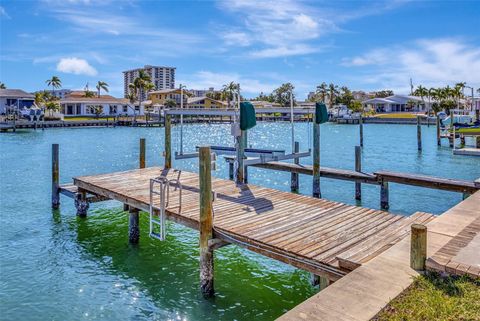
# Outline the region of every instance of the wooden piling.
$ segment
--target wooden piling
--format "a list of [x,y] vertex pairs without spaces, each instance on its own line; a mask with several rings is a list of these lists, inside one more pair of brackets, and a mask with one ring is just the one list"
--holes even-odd
[[316,124],[314,121],[313,126],[313,181],[312,196],[314,197],[321,198],[320,181],[320,124]]
[[139,241],[140,234],[139,221],[139,210],[135,208],[131,207],[129,210],[129,242],[132,244],[137,244]]
[[417,116],[417,147],[420,152],[422,149],[421,129],[421,127],[420,116]]
[[243,184],[244,182],[244,175],[245,167],[244,169],[245,146],[246,138],[245,140],[246,131],[240,130],[241,134],[237,139],[238,148],[236,158],[237,156],[238,165],[236,179],[236,183],[239,184]]
[[317,286],[318,284],[320,291],[324,289],[330,285],[330,281],[327,277],[314,274],[315,273],[310,273],[310,282],[312,286]]
[[124,203],[123,206],[123,211],[129,211],[129,205]]
[[360,141],[360,147],[363,147],[363,115],[360,115],[359,122]]
[[419,224],[412,224],[411,229],[411,240],[410,263],[410,267],[415,270],[420,271],[424,271],[426,262],[427,252],[427,227],[423,225]]
[[86,217],[89,206],[89,204],[86,197],[86,191],[79,188],[78,191],[75,196],[75,200],[74,203],[77,210],[77,216],[82,217]]
[[234,164],[233,162],[229,162],[229,179],[232,180],[234,179]]
[[51,196],[52,206],[53,209],[58,209],[60,204],[59,183],[59,145],[57,144],[52,144],[52,192]]
[[165,155],[165,161],[164,166],[166,169],[170,169],[172,165],[171,156],[171,115],[167,114],[165,114],[165,152],[164,157]]
[[320,291],[326,288],[330,285],[330,281],[327,277],[323,276],[319,276],[319,289]]
[[213,250],[208,245],[209,240],[213,238],[213,219],[212,196],[211,167],[211,158],[210,147],[206,146],[199,147],[199,174],[200,196],[200,264],[200,286],[201,292],[204,297],[212,297],[214,294],[214,263]]
[[437,145],[440,146],[441,144],[440,126],[440,118],[437,114],[436,119],[436,131]]
[[[294,192],[298,192],[299,190],[299,174],[297,173],[293,173],[292,171],[291,176],[291,191]],[[294,153],[299,153],[299,142],[295,142],[294,145]],[[294,161],[295,164],[299,164],[299,158],[295,158]]]
[[139,167],[140,169],[145,168],[145,164],[146,150],[145,138],[140,138],[140,142],[139,163]]
[[[355,146],[355,171],[357,172],[361,172],[362,168],[361,163],[361,147],[359,146]],[[361,200],[361,183],[359,182],[355,182],[355,199],[357,200]]]
[[388,210],[389,208],[389,193],[388,182],[386,181],[382,181],[380,187],[380,208],[383,210]]

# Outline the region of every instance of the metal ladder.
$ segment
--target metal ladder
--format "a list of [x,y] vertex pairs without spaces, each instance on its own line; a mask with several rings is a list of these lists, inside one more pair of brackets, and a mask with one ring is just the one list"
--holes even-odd
[[[175,190],[179,189],[179,212],[180,214],[182,203],[182,186],[180,183],[180,179],[181,171],[176,171],[178,174],[177,178],[169,180],[166,176],[159,176],[159,177],[150,179],[150,204],[149,208],[150,220],[149,228],[150,226],[149,236],[157,239],[161,241],[165,240],[166,233],[166,229],[165,225],[166,221],[166,208],[168,208],[170,192],[170,186],[174,186]],[[154,206],[155,195],[160,198],[160,206]],[[160,215],[155,215],[156,210]],[[155,231],[155,227],[157,227],[158,232]]]

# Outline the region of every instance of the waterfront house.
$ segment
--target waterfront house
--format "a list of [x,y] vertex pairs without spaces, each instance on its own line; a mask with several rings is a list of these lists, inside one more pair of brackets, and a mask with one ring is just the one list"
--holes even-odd
[[8,111],[6,110],[12,108],[19,110],[25,108],[30,108],[34,103],[34,95],[26,92],[20,89],[0,89],[0,114],[4,114]]
[[[362,102],[366,110],[370,109],[376,112],[401,112],[412,111],[419,112],[426,111],[426,107],[421,98],[419,97],[407,95],[393,95],[388,97],[382,98],[377,97],[377,98],[368,99]],[[413,105],[410,104],[413,103]]]
[[102,111],[101,115],[107,116],[128,115],[143,115],[143,106],[136,105],[134,106],[126,99],[122,98],[118,98],[108,95],[101,95],[99,98],[95,93],[95,97],[86,97],[84,91],[73,91],[63,99],[60,100],[61,112],[66,116],[94,116],[96,107],[100,106]]
[[[181,96],[181,89],[164,89],[162,90],[152,91],[148,93],[148,102],[153,106],[163,107],[168,100],[172,100],[176,102],[178,108],[180,106]],[[183,105],[187,107],[188,93],[185,89],[183,92]]]
[[227,107],[227,103],[223,101],[215,100],[205,96],[203,97],[196,97],[188,98],[187,100],[187,104],[189,108],[225,108]]

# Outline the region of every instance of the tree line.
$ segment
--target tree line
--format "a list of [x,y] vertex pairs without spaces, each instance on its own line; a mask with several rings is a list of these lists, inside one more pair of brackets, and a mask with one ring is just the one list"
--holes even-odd
[[[448,85],[445,87],[434,88],[434,87],[428,89],[420,84],[413,92],[413,95],[421,98],[423,103],[433,110],[435,114],[443,110],[447,111],[449,113],[450,110],[454,108],[459,108],[463,107],[460,101],[461,99],[465,98],[463,92],[466,86],[466,82],[460,82],[451,87]],[[476,90],[480,94],[480,88]]]

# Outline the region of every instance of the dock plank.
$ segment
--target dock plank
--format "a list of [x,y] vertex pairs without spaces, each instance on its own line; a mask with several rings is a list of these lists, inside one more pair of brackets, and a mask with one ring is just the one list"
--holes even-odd
[[[391,225],[403,221],[409,221],[406,217],[372,209],[368,209],[252,185],[237,185],[231,181],[216,178],[212,178],[212,185],[218,196],[213,204],[214,214],[214,236],[226,242],[233,243],[267,256],[320,275],[323,275],[334,281],[345,275],[346,271],[336,258],[361,243],[365,243]],[[155,167],[135,170],[74,178],[75,187],[83,189],[92,194],[119,201],[144,211],[149,210],[149,180],[162,174],[175,179],[178,172]],[[168,219],[195,229],[199,227],[199,184],[198,175],[194,173],[182,172],[180,181],[182,186],[182,204],[178,203],[179,190],[171,189],[170,202],[166,212]],[[375,253],[380,252],[392,245],[392,239],[382,238],[375,243],[386,241],[380,244]],[[363,264],[366,258],[361,257],[353,264]],[[159,200],[155,199],[154,203],[158,206]]]

